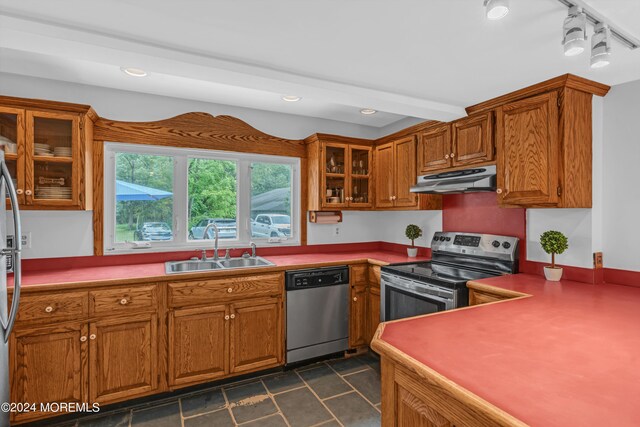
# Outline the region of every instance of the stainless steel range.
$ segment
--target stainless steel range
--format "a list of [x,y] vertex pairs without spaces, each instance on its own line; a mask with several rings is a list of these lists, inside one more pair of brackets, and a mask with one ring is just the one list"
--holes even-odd
[[381,267],[381,321],[387,321],[468,306],[468,291],[466,287],[467,281],[514,273],[518,271],[518,238],[505,236],[455,232],[435,232],[432,243],[432,260],[428,262],[419,262],[396,264]]

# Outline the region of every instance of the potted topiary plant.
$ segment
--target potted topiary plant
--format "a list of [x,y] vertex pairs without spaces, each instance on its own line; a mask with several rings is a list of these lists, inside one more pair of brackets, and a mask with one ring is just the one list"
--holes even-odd
[[543,233],[540,237],[540,242],[543,249],[546,253],[551,254],[551,266],[545,266],[544,269],[545,276],[548,281],[558,281],[562,278],[563,269],[560,267],[556,267],[555,262],[555,254],[562,254],[568,247],[568,239],[564,234],[558,231],[549,230]]
[[420,227],[413,224],[411,224],[406,227],[405,233],[406,237],[411,240],[411,247],[406,249],[409,257],[416,257],[417,255],[418,248],[415,247],[415,240],[422,236],[422,231]]

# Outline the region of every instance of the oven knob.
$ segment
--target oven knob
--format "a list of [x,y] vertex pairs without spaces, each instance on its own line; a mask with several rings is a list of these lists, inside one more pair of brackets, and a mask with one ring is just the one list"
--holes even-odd
[[445,239],[448,243],[451,239],[450,237],[446,237]]
[[502,247],[505,249],[509,249],[511,246],[512,245],[508,242],[506,241],[502,243]]
[[495,240],[492,242],[492,246],[496,248],[500,247],[500,242],[496,240]]
[[434,241],[438,241],[439,239],[439,237],[435,235],[434,235],[433,239]]
[[445,241],[445,237],[443,236],[441,236],[440,239],[441,243],[443,241]]

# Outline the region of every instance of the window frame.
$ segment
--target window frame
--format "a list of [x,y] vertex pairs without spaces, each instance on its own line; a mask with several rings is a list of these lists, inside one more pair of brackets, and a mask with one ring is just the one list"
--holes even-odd
[[[272,246],[300,246],[302,229],[301,218],[301,185],[300,158],[294,157],[243,153],[213,150],[158,146],[152,145],[115,142],[104,142],[104,212],[103,216],[104,254],[114,254],[152,252],[169,252],[185,250],[213,249],[213,240],[189,240],[188,183],[188,161],[193,158],[212,160],[234,161],[236,165],[236,190],[237,200],[236,209],[237,239],[219,239],[219,248],[247,248],[252,241],[259,247]],[[126,153],[173,157],[173,212],[172,225],[173,239],[169,241],[151,241],[136,245],[129,242],[115,242],[116,233],[115,168],[116,164],[115,159],[117,153]],[[284,239],[251,237],[251,163],[287,164],[291,166],[291,237]]]

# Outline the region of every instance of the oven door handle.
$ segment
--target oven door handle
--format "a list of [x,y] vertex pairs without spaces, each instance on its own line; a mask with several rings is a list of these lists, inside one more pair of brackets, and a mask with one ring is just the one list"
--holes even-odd
[[394,288],[400,290],[406,291],[410,291],[415,294],[440,302],[447,304],[453,303],[453,298],[444,298],[438,295],[434,295],[430,293],[421,292],[413,288],[403,286],[400,284],[388,281],[384,281],[384,286]]

